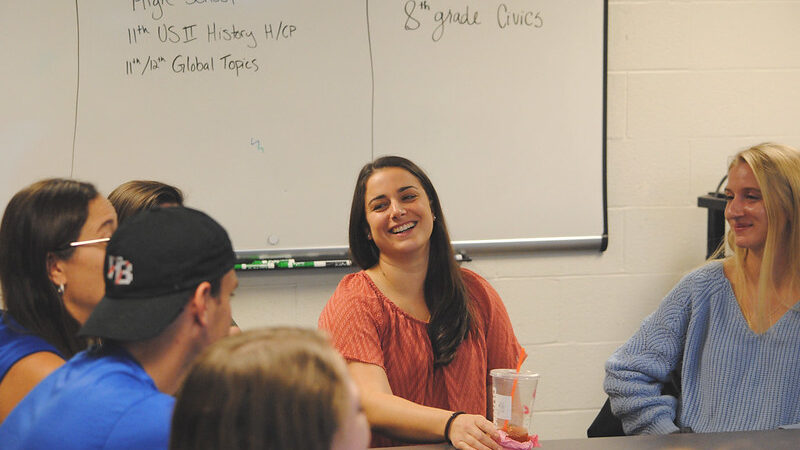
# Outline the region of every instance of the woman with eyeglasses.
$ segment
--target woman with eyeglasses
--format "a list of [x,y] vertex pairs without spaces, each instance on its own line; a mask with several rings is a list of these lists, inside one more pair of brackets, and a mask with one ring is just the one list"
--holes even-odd
[[0,422],[35,385],[74,354],[86,348],[87,343],[76,336],[78,329],[104,295],[103,267],[106,243],[117,227],[117,215],[110,202],[98,193],[92,184],[66,179],[48,179],[34,183],[15,194],[6,207],[0,226],[0,285],[2,289],[2,310],[0,314]]

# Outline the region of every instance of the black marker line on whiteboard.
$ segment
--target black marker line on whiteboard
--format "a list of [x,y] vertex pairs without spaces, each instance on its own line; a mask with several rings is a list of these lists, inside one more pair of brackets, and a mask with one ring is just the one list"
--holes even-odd
[[375,97],[375,82],[374,67],[372,46],[371,39],[369,13],[369,0],[365,0],[366,20],[367,37],[369,53],[370,63],[371,87],[371,115],[370,130],[371,134],[370,139],[371,160],[374,160],[374,119]]
[[80,26],[78,4],[78,0],[75,0],[76,24],[76,51],[77,55],[76,74],[76,83],[75,106],[75,113],[73,131],[72,156],[70,170],[70,177],[74,177],[75,154],[76,136],[77,132],[78,110],[78,105],[80,81]]

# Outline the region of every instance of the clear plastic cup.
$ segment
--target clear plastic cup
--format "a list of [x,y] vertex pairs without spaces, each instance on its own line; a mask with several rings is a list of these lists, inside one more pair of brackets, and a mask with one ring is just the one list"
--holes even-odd
[[[490,373],[492,380],[493,408],[493,422],[498,429],[502,429],[508,423],[509,435],[515,434],[522,435],[531,433],[532,412],[539,378],[539,374],[528,371],[517,372],[513,369],[493,369]],[[516,379],[516,387],[513,386]]]

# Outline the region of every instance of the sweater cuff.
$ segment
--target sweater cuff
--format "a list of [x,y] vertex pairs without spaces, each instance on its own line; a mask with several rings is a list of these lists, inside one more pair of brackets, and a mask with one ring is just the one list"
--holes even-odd
[[651,434],[662,435],[675,433],[680,431],[680,428],[675,425],[669,418],[665,418],[655,422],[646,428],[646,434]]

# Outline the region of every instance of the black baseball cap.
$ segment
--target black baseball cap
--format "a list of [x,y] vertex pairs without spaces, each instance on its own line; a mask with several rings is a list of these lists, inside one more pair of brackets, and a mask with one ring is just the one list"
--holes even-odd
[[165,207],[144,211],[126,220],[113,235],[107,247],[104,267],[106,294],[77,334],[81,336],[97,337],[123,341],[138,341],[156,336],[178,317],[196,288],[202,281],[213,281],[221,277],[234,267],[235,256],[230,239],[223,227],[203,212],[185,207]]

